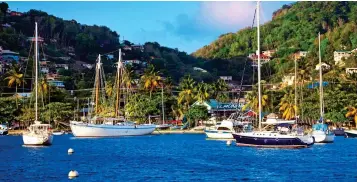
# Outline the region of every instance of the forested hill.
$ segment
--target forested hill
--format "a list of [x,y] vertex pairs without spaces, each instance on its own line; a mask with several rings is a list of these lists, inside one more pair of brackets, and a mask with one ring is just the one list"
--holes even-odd
[[[322,33],[322,48],[324,60],[333,60],[333,50],[350,50],[357,47],[357,2],[309,2],[305,1],[295,3],[291,5],[285,5],[274,13],[272,21],[265,23],[261,28],[261,40],[262,50],[278,49],[277,56],[283,58],[299,50],[308,51],[313,51],[317,50],[316,43],[318,32]],[[208,58],[229,58],[237,56],[246,56],[250,53],[255,52],[256,48],[256,28],[246,28],[234,33],[229,33],[221,36],[214,42],[196,51],[193,55],[197,57]]]
[[[179,50],[162,46],[156,42],[148,42],[143,45],[135,45],[128,40],[120,41],[120,37],[119,32],[112,31],[107,26],[89,25],[85,25],[81,24],[75,20],[64,20],[42,11],[32,10],[23,13],[9,10],[17,7],[10,7],[5,3],[0,3],[0,20],[1,24],[0,29],[0,45],[4,49],[19,52],[21,57],[29,57],[30,45],[28,39],[34,35],[35,22],[38,22],[39,36],[43,38],[44,42],[40,48],[41,53],[44,52],[48,61],[61,64],[65,63],[70,64],[80,61],[93,64],[98,54],[102,54],[114,51],[122,48],[124,60],[137,60],[153,64],[157,71],[161,72],[163,76],[172,78],[176,83],[185,75],[189,74],[197,81],[212,81],[216,79],[220,76],[230,75],[236,80],[240,80],[243,67],[241,62],[236,63],[231,60],[220,60],[227,64],[222,65],[213,60],[206,60],[198,59]],[[113,52],[114,59],[103,61],[106,73],[114,72],[112,64],[117,60],[118,54]],[[70,68],[73,76],[78,70]],[[57,58],[63,58],[65,57],[70,58],[65,61]],[[204,70],[195,70],[194,67],[198,67]]]
[[27,12],[22,13],[17,16],[8,12],[1,12],[2,24],[6,24],[7,26],[2,26],[0,33],[0,45],[5,49],[9,49],[13,51],[18,51],[22,56],[28,54],[28,45],[26,44],[28,37],[34,36],[35,22],[38,23],[39,36],[43,38],[47,46],[45,48],[45,52],[51,56],[61,57],[65,55],[67,49],[70,47],[74,48],[76,59],[88,62],[94,62],[95,58],[99,53],[108,52],[117,49],[119,46],[119,34],[116,32],[109,29],[108,27],[95,25],[91,26],[78,23],[74,20],[64,20],[62,19],[38,10],[31,10]]

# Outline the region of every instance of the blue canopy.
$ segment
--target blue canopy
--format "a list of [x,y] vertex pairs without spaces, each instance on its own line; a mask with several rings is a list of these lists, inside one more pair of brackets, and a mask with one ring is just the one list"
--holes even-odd
[[318,123],[316,124],[315,124],[312,126],[313,130],[319,130],[324,131],[328,130],[328,125],[326,124]]

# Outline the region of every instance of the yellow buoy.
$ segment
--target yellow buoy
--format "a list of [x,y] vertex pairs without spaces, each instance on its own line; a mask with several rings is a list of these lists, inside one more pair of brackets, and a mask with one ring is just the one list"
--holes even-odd
[[71,148],[68,149],[68,154],[70,154],[74,153],[74,150]]
[[79,176],[79,173],[77,171],[73,170],[71,170],[68,175],[69,178],[72,179]]

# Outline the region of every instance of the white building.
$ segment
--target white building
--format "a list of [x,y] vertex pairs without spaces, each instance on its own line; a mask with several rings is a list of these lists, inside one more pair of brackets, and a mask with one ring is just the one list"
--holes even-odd
[[357,68],[346,68],[346,74],[350,74],[357,73]]
[[296,75],[287,75],[289,76],[284,76],[282,79],[283,86],[284,85],[289,85],[290,86],[294,84],[295,76]]
[[[330,69],[331,67],[331,66],[323,62],[322,63],[322,70],[325,71]],[[315,70],[319,70],[320,68],[320,64],[317,64],[315,68]]]
[[199,71],[204,73],[208,72],[206,70],[198,67],[194,67],[193,68],[195,71]]
[[344,65],[343,61],[342,63],[342,58],[346,58],[345,59],[351,56],[351,52],[349,51],[334,51],[334,59],[335,65]]
[[45,74],[49,73],[49,68],[47,67],[41,67],[40,71],[43,73],[45,73]]

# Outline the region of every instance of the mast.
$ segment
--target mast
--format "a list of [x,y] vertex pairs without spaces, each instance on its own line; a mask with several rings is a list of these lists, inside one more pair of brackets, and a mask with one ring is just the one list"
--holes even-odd
[[320,90],[319,88],[320,94],[319,93],[320,97],[320,118],[322,119],[322,123],[324,122],[323,119],[323,86],[322,73],[322,69],[321,54],[321,48],[320,31],[319,34],[319,63],[320,67],[319,72],[319,80]]
[[295,115],[295,124],[297,124],[297,109],[298,111],[297,106],[297,88],[296,90],[297,86],[297,65],[296,54],[295,56],[294,62],[295,66],[295,74],[294,83],[295,95],[294,93],[295,99],[295,106],[296,110],[294,111]]
[[261,68],[260,51],[260,8],[259,1],[257,1],[257,45],[258,51],[257,49],[258,61],[258,97],[259,101],[258,105],[259,109],[259,130],[261,131],[262,114],[262,110],[261,103],[262,105],[261,96]]
[[101,59],[100,55],[99,53],[98,60],[96,74],[96,84],[95,88],[96,86],[95,90],[96,88],[95,97],[95,108],[96,114],[98,114],[98,110],[99,108],[98,109],[99,99],[99,93],[100,81],[100,77],[99,73],[100,75]]
[[35,121],[38,121],[38,33],[37,22],[35,22]]
[[161,92],[162,98],[162,114],[163,124],[165,124],[165,118],[164,105],[164,99],[163,88],[163,84],[162,86],[162,94]]
[[117,68],[117,80],[116,78],[117,84],[116,82],[117,88],[116,100],[115,111],[115,116],[117,117],[119,116],[120,98],[120,73],[122,65],[121,64],[121,49],[119,49],[119,56]]

